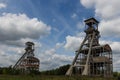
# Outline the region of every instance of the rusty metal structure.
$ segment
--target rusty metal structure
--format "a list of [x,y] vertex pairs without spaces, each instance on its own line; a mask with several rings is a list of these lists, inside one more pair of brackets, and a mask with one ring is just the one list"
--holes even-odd
[[84,21],[85,23],[85,28],[84,33],[85,31],[86,35],[78,50],[76,51],[76,55],[70,67],[66,73],[66,75],[70,75],[69,76],[73,74],[73,69],[74,71],[75,69],[74,74],[82,75],[91,76],[102,76],[107,77],[108,75],[108,77],[112,76],[113,71],[112,56],[112,52],[111,48],[108,44],[102,45],[99,44],[100,31],[99,33],[98,28],[98,24],[99,22],[94,18],[90,18]]
[[40,62],[38,58],[34,57],[34,43],[32,42],[27,42],[25,43],[26,45],[25,52],[16,63],[13,67],[15,69],[19,69],[23,72],[29,73],[31,71],[29,70],[34,70],[39,71],[39,66]]

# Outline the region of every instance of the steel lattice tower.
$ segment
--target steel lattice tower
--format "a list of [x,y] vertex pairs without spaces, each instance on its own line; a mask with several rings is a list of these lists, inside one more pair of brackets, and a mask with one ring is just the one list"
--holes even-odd
[[85,31],[83,31],[87,34],[86,35],[78,50],[76,51],[76,55],[70,67],[66,73],[66,75],[78,74],[79,75],[95,76],[112,76],[113,69],[112,58],[112,51],[109,45],[108,44],[102,45],[99,44],[100,31],[99,33],[98,28],[98,23],[99,23],[96,19],[92,18],[90,18],[84,21],[85,23]]
[[25,52],[21,57],[16,63],[13,68],[16,69],[20,69],[21,71],[29,73],[31,69],[32,70],[39,70],[39,64],[40,62],[38,58],[34,57],[34,43],[32,42],[27,42],[25,43],[26,45]]

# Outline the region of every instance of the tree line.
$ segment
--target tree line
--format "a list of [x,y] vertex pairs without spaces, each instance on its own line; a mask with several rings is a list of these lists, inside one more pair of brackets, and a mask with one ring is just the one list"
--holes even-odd
[[43,75],[65,75],[65,74],[68,69],[70,65],[68,64],[69,65],[65,65],[55,69],[43,71],[38,71],[32,70],[31,69],[29,73],[26,73],[19,69],[15,69],[11,67],[13,66],[5,67],[0,67],[0,74],[2,74],[6,75],[4,74],[9,75],[17,75],[26,74],[30,74]]
[[66,72],[70,66],[68,63],[67,65],[65,65],[55,69],[43,71],[40,73],[43,75],[65,75]]
[[[61,66],[59,68],[53,69],[52,70],[46,70],[46,71],[35,71],[35,70],[31,70],[29,74],[31,75],[32,74],[32,75],[65,75],[65,73],[67,72],[68,69],[69,69],[70,65],[69,64]],[[9,67],[0,67],[0,75],[4,74],[4,75],[23,75],[27,73],[22,72],[21,70],[12,68],[12,66],[9,66]],[[119,77],[120,78],[120,73],[119,72],[113,72],[113,75],[114,77]],[[73,74],[75,72],[75,69],[73,69]],[[27,74],[28,74],[28,73]]]

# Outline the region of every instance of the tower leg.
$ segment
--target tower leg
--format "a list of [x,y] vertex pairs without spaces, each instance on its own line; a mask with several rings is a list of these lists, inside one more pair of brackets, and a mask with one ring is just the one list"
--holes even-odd
[[88,73],[89,63],[88,65],[89,61],[90,55],[92,47],[94,36],[95,38],[95,33],[93,32],[92,38],[90,44],[89,50],[87,56],[86,65],[85,63],[84,69],[82,75],[88,75]]
[[86,36],[83,41],[75,57],[71,65],[65,75],[66,75],[70,76],[72,73],[73,67],[78,57],[79,53],[81,50],[84,44],[87,39],[87,36]]
[[16,63],[13,67],[14,68],[18,67],[16,66],[20,64],[18,63],[20,63],[23,58],[24,60],[24,56],[25,57],[27,53],[24,53],[22,56]]

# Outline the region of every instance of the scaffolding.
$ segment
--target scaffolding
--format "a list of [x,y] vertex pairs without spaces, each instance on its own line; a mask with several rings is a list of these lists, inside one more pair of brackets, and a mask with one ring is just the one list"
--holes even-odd
[[13,67],[15,69],[19,69],[23,72],[29,73],[32,69],[33,70],[39,71],[39,66],[40,62],[38,58],[34,57],[34,43],[32,42],[26,42],[26,45],[25,52],[21,57],[16,63]]
[[80,75],[95,76],[102,76],[107,77],[108,75],[108,77],[112,76],[113,69],[112,58],[112,52],[111,48],[108,44],[102,45],[99,44],[99,39],[100,35],[98,29],[98,23],[99,23],[96,19],[92,18],[89,19],[85,20],[85,31],[83,31],[87,34],[86,35],[80,47],[76,52],[76,55],[70,67],[66,73],[66,75],[70,75],[75,74]]

